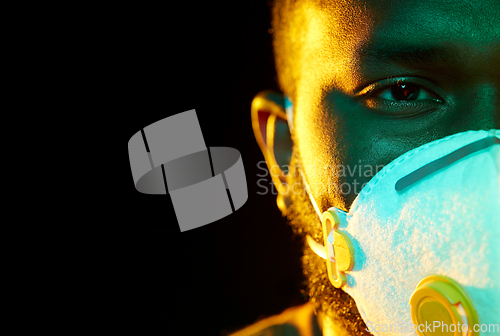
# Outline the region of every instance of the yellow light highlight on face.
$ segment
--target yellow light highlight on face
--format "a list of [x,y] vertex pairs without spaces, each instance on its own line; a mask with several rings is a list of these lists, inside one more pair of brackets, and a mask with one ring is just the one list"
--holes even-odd
[[366,43],[371,33],[373,21],[367,12],[362,9],[359,3],[353,3],[349,1],[340,1],[321,8],[313,4],[305,4],[302,13],[306,24],[299,56],[296,65],[299,69],[300,76],[297,85],[297,95],[294,104],[295,113],[296,133],[295,141],[302,160],[309,165],[322,167],[313,171],[305,167],[305,172],[313,193],[321,206],[323,203],[345,208],[340,198],[333,200],[334,195],[328,187],[339,184],[340,180],[335,180],[335,174],[331,174],[323,169],[325,164],[335,167],[340,163],[340,158],[334,157],[338,153],[334,135],[338,130],[333,111],[329,111],[327,106],[323,106],[325,96],[334,90],[344,94],[350,94],[356,89],[361,77],[359,66],[357,62],[356,53],[360,46]]
[[302,42],[300,62],[300,80],[302,84],[299,90],[301,97],[304,87],[311,87],[311,81],[323,84],[330,83],[329,87],[334,87],[344,92],[352,92],[356,86],[355,76],[358,72],[358,64],[355,55],[360,46],[367,42],[372,31],[373,21],[368,12],[362,9],[359,3],[348,1],[341,1],[323,8],[318,8],[318,5],[312,4],[305,6],[303,12],[306,17],[307,26],[305,36]]

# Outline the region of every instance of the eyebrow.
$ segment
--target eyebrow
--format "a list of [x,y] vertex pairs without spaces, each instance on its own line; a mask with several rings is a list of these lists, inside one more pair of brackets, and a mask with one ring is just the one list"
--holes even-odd
[[360,49],[357,54],[361,61],[372,63],[401,63],[424,64],[433,64],[437,63],[442,64],[450,63],[450,60],[456,57],[457,51],[453,47],[432,46],[404,45],[380,45],[374,46],[373,44]]

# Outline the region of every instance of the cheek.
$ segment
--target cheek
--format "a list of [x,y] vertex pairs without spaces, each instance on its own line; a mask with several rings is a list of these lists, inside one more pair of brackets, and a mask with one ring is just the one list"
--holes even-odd
[[414,142],[410,141],[407,135],[403,136],[398,132],[391,131],[391,127],[386,123],[375,120],[372,115],[361,110],[343,93],[331,93],[324,99],[313,99],[314,95],[310,95],[308,99],[300,100],[296,110],[295,123],[295,144],[300,156],[302,165],[315,198],[322,210],[334,206],[347,210],[365,184],[385,165],[414,146]]
[[342,149],[343,144],[339,140],[341,137],[338,119],[328,113],[328,110],[322,107],[320,103],[316,103],[312,99],[305,104],[304,100],[296,112],[295,121],[295,144],[301,159],[301,164],[306,174],[308,182],[319,207],[324,210],[332,206],[336,206],[342,208],[346,207],[344,197],[336,191],[338,187],[345,182],[344,178],[338,174],[338,167],[343,165],[345,160],[344,153]]

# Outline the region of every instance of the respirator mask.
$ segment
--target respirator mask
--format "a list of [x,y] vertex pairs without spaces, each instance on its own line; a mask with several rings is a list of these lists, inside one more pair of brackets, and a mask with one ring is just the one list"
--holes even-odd
[[[335,287],[341,288],[353,298],[368,329],[373,335],[500,335],[500,130],[459,132],[458,133],[423,145],[400,156],[383,168],[368,182],[357,196],[348,213],[333,207],[322,213],[311,194],[303,173],[302,177],[306,191],[319,217],[325,244],[319,244],[307,235],[308,247],[326,260],[329,279]],[[291,105],[288,101],[286,105],[289,125],[293,125]]]

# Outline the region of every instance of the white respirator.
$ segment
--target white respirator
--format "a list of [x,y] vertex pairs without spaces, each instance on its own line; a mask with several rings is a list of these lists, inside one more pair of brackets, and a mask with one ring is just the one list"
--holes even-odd
[[[348,213],[333,207],[322,213],[311,194],[304,175],[302,174],[305,188],[320,219],[324,237],[324,246],[307,236],[310,248],[326,260],[329,279],[335,287],[341,288],[353,298],[368,329],[373,335],[451,335],[455,336],[500,335],[500,130],[486,131],[470,131],[456,134],[425,144],[402,155],[383,168],[368,182],[355,199]],[[287,102],[287,114],[291,125],[291,104]]]

